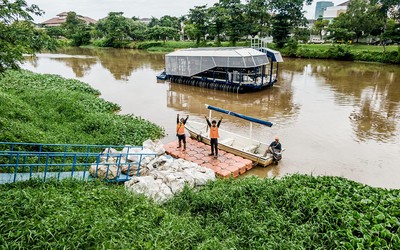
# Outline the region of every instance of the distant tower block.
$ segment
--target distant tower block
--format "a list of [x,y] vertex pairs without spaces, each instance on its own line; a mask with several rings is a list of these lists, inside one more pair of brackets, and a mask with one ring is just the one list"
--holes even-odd
[[316,19],[317,19],[321,16],[323,16],[324,12],[325,11],[327,7],[331,7],[334,6],[333,2],[329,1],[318,1],[317,3],[316,1],[315,18]]

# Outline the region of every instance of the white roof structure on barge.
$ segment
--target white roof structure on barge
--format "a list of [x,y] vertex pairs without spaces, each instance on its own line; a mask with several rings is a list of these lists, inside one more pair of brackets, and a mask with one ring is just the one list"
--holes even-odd
[[204,48],[186,49],[180,50],[170,53],[165,56],[166,72],[169,75],[185,76],[189,77],[210,69],[217,67],[232,68],[250,68],[265,65],[269,63],[268,59],[266,54],[257,50],[249,48],[230,47],[232,48]]

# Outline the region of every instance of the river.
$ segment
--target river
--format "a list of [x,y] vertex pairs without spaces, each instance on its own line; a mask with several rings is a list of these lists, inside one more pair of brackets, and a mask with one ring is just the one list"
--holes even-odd
[[[68,48],[54,53],[39,54],[33,58],[28,58],[22,67],[34,72],[56,74],[69,78],[78,79],[101,91],[101,97],[109,101],[117,103],[121,106],[123,114],[133,114],[149,120],[165,128],[167,136],[161,140],[165,143],[175,140],[176,114],[189,115],[191,120],[201,121],[208,111],[203,104],[208,104],[269,121],[275,124],[271,128],[253,125],[253,136],[267,142],[272,141],[275,135],[279,135],[282,145],[286,150],[279,165],[265,168],[255,168],[247,173],[265,177],[280,177],[288,174],[297,173],[314,175],[339,176],[376,187],[391,188],[400,188],[400,66],[371,63],[284,58],[285,62],[281,64],[278,83],[272,88],[255,93],[237,94],[165,82],[157,82],[156,77],[164,68],[164,56],[137,50],[110,49]],[[222,125],[225,129],[245,135],[249,135],[249,123],[233,117],[224,116]],[[214,113],[217,118],[221,115]]]

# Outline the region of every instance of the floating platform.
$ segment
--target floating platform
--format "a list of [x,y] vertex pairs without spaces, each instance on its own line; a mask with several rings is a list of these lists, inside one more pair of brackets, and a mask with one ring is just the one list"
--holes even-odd
[[218,150],[218,157],[216,160],[213,156],[209,156],[211,150],[210,146],[192,139],[190,138],[186,138],[187,143],[185,152],[182,148],[177,148],[178,142],[174,141],[163,146],[168,154],[175,158],[179,158],[187,160],[198,164],[201,166],[209,168],[213,170],[217,176],[224,178],[228,178],[232,177],[235,178],[253,168],[253,163],[252,161],[232,154],[222,150]]
[[280,52],[262,47],[256,49],[252,48],[234,47],[222,47],[214,48],[199,48],[183,49],[170,53],[165,56],[165,70],[156,78],[164,80],[169,79],[171,82],[237,93],[241,93],[257,91],[273,86],[277,80],[278,74],[278,63],[283,62]]

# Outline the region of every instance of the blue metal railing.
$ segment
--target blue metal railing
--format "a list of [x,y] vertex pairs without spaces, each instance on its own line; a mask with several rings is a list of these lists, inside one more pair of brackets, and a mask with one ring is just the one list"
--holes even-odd
[[[138,177],[143,158],[147,156],[156,156],[156,153],[145,153],[137,152],[143,147],[129,146],[103,145],[60,144],[19,143],[13,142],[0,142],[0,184],[26,180],[33,178],[39,178],[45,181],[49,178],[63,179],[64,178],[76,178],[84,180],[100,177],[99,171],[102,171],[104,180],[111,182],[123,182],[130,179],[129,173],[134,169]],[[119,152],[111,149],[123,150]],[[92,168],[91,175],[89,169]],[[126,171],[126,174],[121,173]]]

